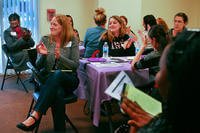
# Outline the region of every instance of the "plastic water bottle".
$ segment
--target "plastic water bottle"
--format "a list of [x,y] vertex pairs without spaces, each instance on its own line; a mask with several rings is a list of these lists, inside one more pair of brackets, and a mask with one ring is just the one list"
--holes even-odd
[[137,54],[140,49],[140,43],[141,42],[137,41],[134,43],[135,47],[135,54]]
[[103,58],[106,58],[104,59],[108,58],[109,52],[109,48],[107,42],[105,42],[103,46]]

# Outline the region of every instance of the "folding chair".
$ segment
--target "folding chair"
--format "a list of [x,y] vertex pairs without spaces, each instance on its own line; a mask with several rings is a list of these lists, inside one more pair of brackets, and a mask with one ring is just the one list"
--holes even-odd
[[[33,106],[38,99],[40,94],[39,89],[39,88],[42,84],[39,79],[38,74],[38,73],[37,69],[33,66],[31,62],[27,62],[27,66],[32,70],[34,78],[34,81],[36,85],[36,88],[32,95],[33,97],[29,110],[27,116],[28,119],[29,115],[31,112],[33,108]],[[77,97],[74,93],[70,93],[72,94],[67,94],[67,96],[63,99],[65,104],[68,104],[76,102],[78,98]],[[66,113],[65,114],[65,119],[66,123],[69,122],[69,123],[76,133],[78,133],[78,130],[77,129],[71,121]],[[42,117],[41,115],[38,126],[35,129],[35,133],[37,133]]]
[[9,69],[13,69],[14,70],[17,77],[17,84],[19,80],[22,85],[25,91],[28,93],[28,91],[24,83],[20,77],[21,71],[17,71],[14,67],[12,63],[12,60],[10,56],[9,51],[6,44],[4,44],[3,46],[2,44],[2,49],[4,52],[7,58],[7,61],[5,69],[2,83],[1,88],[1,90],[3,90],[4,84],[6,79],[16,76],[14,75],[7,75],[7,70]]

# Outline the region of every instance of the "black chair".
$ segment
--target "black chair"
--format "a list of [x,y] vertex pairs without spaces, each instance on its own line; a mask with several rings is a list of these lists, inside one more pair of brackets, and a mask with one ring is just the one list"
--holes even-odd
[[[38,73],[37,69],[33,66],[31,62],[27,62],[27,66],[32,70],[34,78],[35,86],[36,84],[35,88],[36,86],[35,93],[34,91],[32,95],[33,97],[28,113],[27,116],[27,119],[33,108],[34,103],[38,100],[39,94],[40,96],[39,87],[40,87],[42,83],[39,80]],[[71,93],[72,94],[67,94],[65,98],[63,99],[65,104],[68,104],[76,102],[78,98],[77,97],[75,94]],[[66,123],[69,122],[69,123],[76,133],[78,133],[78,130],[77,129],[71,121],[66,113],[65,112],[65,117]],[[42,117],[41,115],[38,126],[35,129],[35,133],[37,133]]]
[[[4,84],[6,79],[16,76],[17,76],[17,84],[18,82],[19,80],[22,85],[25,91],[28,93],[28,89],[26,87],[24,83],[20,77],[21,71],[20,71],[16,69],[15,68],[12,62],[12,57],[11,59],[10,54],[6,44],[4,44],[3,46],[2,44],[2,49],[4,52],[7,58],[7,61],[4,73],[3,80],[1,86],[1,90],[3,90]],[[14,70],[16,75],[7,75],[7,71],[8,69],[12,69]],[[29,51],[34,53],[37,51],[35,50],[31,50]]]

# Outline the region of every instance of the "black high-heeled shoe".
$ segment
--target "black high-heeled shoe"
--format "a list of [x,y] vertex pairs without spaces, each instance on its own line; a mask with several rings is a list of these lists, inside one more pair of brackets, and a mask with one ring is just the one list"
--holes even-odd
[[21,122],[22,123],[17,124],[16,127],[24,131],[33,131],[35,127],[36,128],[39,124],[39,119],[36,119],[36,117],[32,115],[28,116],[31,117],[36,121],[32,124],[33,125],[27,126]]

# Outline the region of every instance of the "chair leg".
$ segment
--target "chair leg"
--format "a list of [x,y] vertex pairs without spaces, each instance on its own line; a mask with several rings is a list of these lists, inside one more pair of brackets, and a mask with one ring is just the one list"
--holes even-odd
[[[14,69],[15,72],[17,76],[17,80],[19,80],[22,85],[25,91],[28,93],[29,92],[26,87],[22,80],[21,80],[21,78],[20,78],[20,73],[17,72],[16,70]],[[17,82],[18,82],[18,81]]]
[[[16,83],[18,84],[19,80],[19,77],[17,75],[17,79]],[[20,72],[16,73],[19,75],[20,75]]]
[[69,123],[72,127],[74,129],[75,133],[78,133],[78,131],[76,127],[74,125],[70,120],[68,116],[65,114],[65,118],[66,122],[70,122]]
[[35,103],[34,99],[35,98],[33,98],[28,112],[27,117],[28,118],[30,114],[33,107],[34,101]]
[[106,116],[108,117],[109,127],[110,133],[113,133],[114,132],[113,128],[112,119],[111,114],[112,116],[111,112],[112,108],[111,110],[111,102],[109,101],[107,101],[103,103],[103,105],[105,109]]
[[[34,98],[33,98],[28,112],[27,117],[28,118],[30,114],[32,109],[33,109],[34,102],[35,102]],[[39,119],[39,123],[37,127],[34,129],[34,133],[37,133],[39,128],[40,123],[42,118],[42,115]]]
[[8,62],[9,64],[8,60],[7,62],[4,74],[2,83],[1,88],[2,91],[4,86],[4,85],[7,72]]

